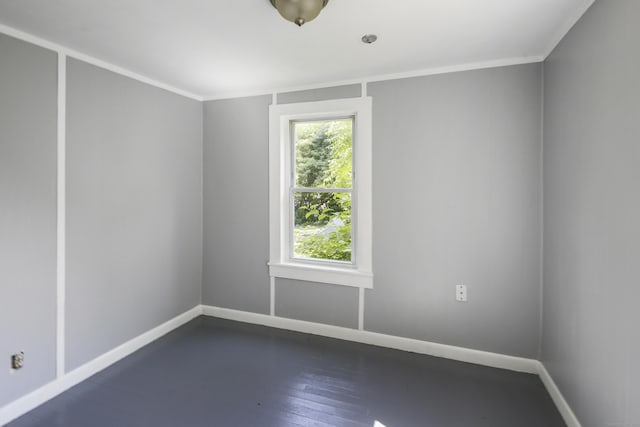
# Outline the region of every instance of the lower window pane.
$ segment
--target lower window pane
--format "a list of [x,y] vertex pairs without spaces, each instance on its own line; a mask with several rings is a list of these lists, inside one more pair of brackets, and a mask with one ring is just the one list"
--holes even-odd
[[352,262],[352,240],[351,229],[352,223],[351,206],[351,193],[338,193],[294,192],[294,199],[293,257],[298,258]]

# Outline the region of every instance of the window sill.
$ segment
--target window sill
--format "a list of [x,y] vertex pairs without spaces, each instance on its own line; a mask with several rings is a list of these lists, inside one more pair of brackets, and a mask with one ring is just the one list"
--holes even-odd
[[273,277],[316,282],[347,286],[361,288],[373,289],[373,274],[370,272],[365,272],[351,267],[347,268],[299,263],[269,263],[269,275]]

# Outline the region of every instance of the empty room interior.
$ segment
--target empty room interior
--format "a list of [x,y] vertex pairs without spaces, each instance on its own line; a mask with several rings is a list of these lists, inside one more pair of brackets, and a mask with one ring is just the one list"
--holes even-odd
[[640,294],[640,0],[195,0],[173,1],[133,0],[0,0],[0,426],[151,426],[530,427],[640,427],[640,316],[635,300]]

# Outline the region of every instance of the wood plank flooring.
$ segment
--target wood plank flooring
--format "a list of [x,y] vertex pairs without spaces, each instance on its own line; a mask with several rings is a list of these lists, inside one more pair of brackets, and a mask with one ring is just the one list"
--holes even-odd
[[538,377],[410,353],[218,319],[200,317],[144,348],[10,424],[14,427],[192,426],[251,427],[312,426],[377,427],[558,427],[565,425]]

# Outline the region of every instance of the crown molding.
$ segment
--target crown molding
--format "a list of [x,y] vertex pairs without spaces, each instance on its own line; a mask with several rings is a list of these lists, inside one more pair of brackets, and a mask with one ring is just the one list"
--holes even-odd
[[0,24],[0,32],[6,35],[58,53],[60,55],[64,55],[99,67],[146,84],[198,101],[203,101],[203,97],[148,77],[125,68],[69,48],[3,24]]

